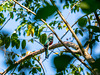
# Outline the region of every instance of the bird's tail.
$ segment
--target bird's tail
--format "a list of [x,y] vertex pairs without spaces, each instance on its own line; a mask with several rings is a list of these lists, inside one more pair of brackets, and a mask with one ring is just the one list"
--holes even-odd
[[48,58],[48,47],[45,47],[45,58]]

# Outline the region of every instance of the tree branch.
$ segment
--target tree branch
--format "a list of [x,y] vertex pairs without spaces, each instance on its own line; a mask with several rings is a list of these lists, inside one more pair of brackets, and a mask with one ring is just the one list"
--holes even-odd
[[40,65],[43,70],[44,75],[45,75],[45,73],[42,63],[35,58],[37,57],[33,57]]
[[76,40],[83,54],[84,57],[85,53],[84,55],[84,49],[81,43],[78,38],[69,24],[63,16],[54,3],[53,0],[50,0],[53,5],[57,8],[57,11],[59,15],[66,25],[71,32],[72,34]]
[[[32,52],[24,57],[23,57],[19,60],[15,62],[13,66],[16,65],[20,64],[22,62],[28,58],[30,57],[34,57],[34,56],[42,53],[46,50],[43,48],[42,49],[34,51],[35,52]],[[65,46],[71,47],[75,49],[79,49],[79,46],[71,42],[62,42],[67,45]],[[49,46],[49,50],[51,50],[55,48],[57,48],[63,46],[61,43],[57,43]],[[4,75],[9,71],[12,66],[12,65],[8,67],[2,74],[3,75]]]
[[[77,54],[82,55],[80,51],[80,49],[76,50],[70,50],[75,54]],[[64,49],[65,51],[63,52],[70,52],[66,49]]]

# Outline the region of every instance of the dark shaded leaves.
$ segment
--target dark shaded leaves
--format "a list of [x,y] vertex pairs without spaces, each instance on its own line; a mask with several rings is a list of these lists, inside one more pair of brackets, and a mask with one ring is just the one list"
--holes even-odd
[[93,69],[96,68],[97,68],[97,69],[100,73],[100,58],[99,58],[97,59],[96,59],[95,63],[91,64],[93,65]]
[[54,58],[54,64],[58,72],[59,72],[66,69],[68,65],[69,64],[73,57],[72,57],[68,55],[60,55],[62,56],[58,56]]
[[24,49],[26,45],[26,40],[23,40],[22,43],[22,49]]
[[13,12],[10,12],[10,16],[13,20],[14,16]]
[[20,46],[20,40],[17,40],[16,43],[16,48],[17,50]]
[[92,1],[87,0],[83,0],[80,4],[81,7],[83,12],[87,13],[88,14],[94,12],[98,9],[100,8],[100,0],[90,0]]
[[38,31],[38,36],[40,37],[41,32],[42,32],[45,27],[41,26]]
[[46,42],[47,36],[45,33],[41,35],[39,41],[43,44]]
[[32,73],[34,75],[34,73],[37,73],[36,69],[34,68],[28,73]]
[[12,40],[17,39],[18,39],[18,35],[15,33],[13,33],[11,37]]
[[50,16],[57,10],[55,6],[49,5],[45,6],[47,7],[41,8],[37,11],[37,14],[34,19],[36,20],[39,19],[40,21],[41,18],[45,20]]
[[96,26],[90,26],[90,25],[86,27],[89,29],[93,29],[93,32],[100,32],[100,28]]
[[80,35],[83,36],[83,34],[81,30],[79,30]]
[[78,24],[81,28],[82,27],[86,26],[87,22],[87,19],[85,18],[80,18],[78,22]]
[[7,49],[10,45],[10,37],[7,37],[5,41],[5,48]]

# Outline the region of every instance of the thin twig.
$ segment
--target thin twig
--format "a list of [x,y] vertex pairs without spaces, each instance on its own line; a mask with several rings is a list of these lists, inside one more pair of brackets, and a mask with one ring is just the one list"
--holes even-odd
[[45,73],[42,63],[39,61],[34,57],[33,57],[40,65],[43,70],[44,75],[45,75]]
[[1,31],[3,27],[8,23],[11,18],[11,16],[4,24],[5,25],[1,25],[3,26],[0,28]]
[[[65,32],[61,38],[62,39],[70,30],[69,30]],[[80,18],[71,26],[71,28],[78,22]],[[87,17],[87,13],[85,16],[84,14],[81,18],[85,17],[86,15]]]
[[22,59],[22,56],[17,54],[13,52],[11,52],[4,50],[1,48],[0,49],[1,50],[5,52],[14,53],[16,55],[21,57]]
[[[1,31],[2,29],[10,20],[12,16],[12,14],[11,16],[9,12],[9,14],[10,16],[8,20],[4,23],[0,29]],[[4,2],[8,1],[9,0],[7,0]],[[9,1],[9,2],[10,2],[11,1]]]
[[67,19],[71,12],[71,10],[82,0],[80,0],[74,4],[68,14],[66,18]]
[[[39,44],[44,47],[43,44],[42,44],[33,38],[33,40]],[[32,41],[30,40],[32,39],[28,40],[28,41]]]
[[[75,6],[81,1],[76,2],[74,5],[73,5],[66,18],[67,19],[71,11],[74,7]],[[69,31],[69,30],[65,32],[61,38],[62,39]],[[78,21],[77,21],[70,27],[72,28]]]

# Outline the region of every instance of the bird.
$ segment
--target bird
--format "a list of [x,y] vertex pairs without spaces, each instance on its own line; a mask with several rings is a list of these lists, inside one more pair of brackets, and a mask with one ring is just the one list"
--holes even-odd
[[53,33],[50,33],[47,38],[46,42],[44,44],[45,54],[45,58],[48,58],[49,54],[48,56],[48,48],[53,42]]

